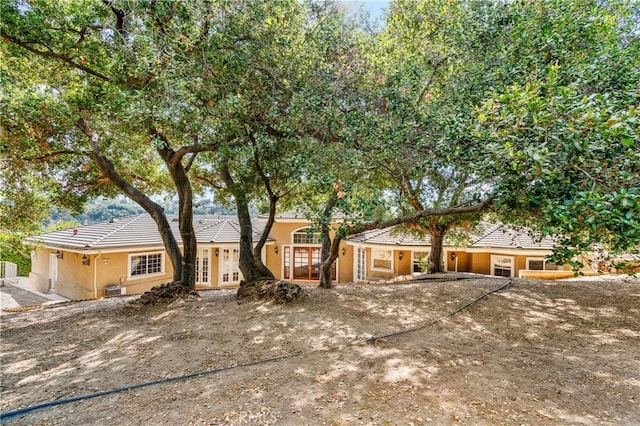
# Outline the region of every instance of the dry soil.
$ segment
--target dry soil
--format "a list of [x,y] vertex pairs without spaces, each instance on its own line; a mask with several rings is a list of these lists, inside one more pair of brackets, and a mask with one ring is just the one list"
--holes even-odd
[[[234,291],[208,291],[198,300],[177,301],[167,307],[156,306],[137,308],[128,306],[129,297],[76,303],[2,316],[1,357],[2,396],[0,407],[3,413],[45,402],[199,372],[208,374],[54,406],[30,412],[6,423],[46,425],[129,424],[133,425],[216,424],[342,425],[497,424],[631,424],[640,422],[640,286],[637,282],[551,282],[514,280],[510,288],[490,295],[455,315],[449,313],[503,284],[505,279],[490,278],[376,286],[340,286],[333,290],[309,289],[305,301],[290,305],[256,302],[237,304]],[[245,366],[238,365],[289,355],[282,359]],[[412,329],[416,330],[376,340],[370,338]]]

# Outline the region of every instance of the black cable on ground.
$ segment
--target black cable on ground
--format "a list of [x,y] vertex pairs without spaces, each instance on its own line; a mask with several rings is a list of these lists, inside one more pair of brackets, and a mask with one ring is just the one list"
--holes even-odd
[[506,283],[495,289],[482,295],[460,307],[446,315],[419,326],[383,335],[370,337],[364,341],[368,343],[375,342],[381,339],[387,338],[418,331],[436,324],[444,320],[445,319],[453,316],[465,309],[490,295],[508,288],[512,281],[509,279]]
[[184,380],[219,373],[230,370],[262,364],[277,361],[302,355],[302,351],[285,355],[264,360],[259,360],[241,364],[237,364],[232,366],[198,372],[179,376],[175,376],[148,382],[125,386],[108,390],[61,399],[46,402],[37,404],[20,409],[11,411],[4,413],[0,413],[0,421],[7,421],[39,409],[65,404],[73,402],[107,395],[154,385]]
[[[160,384],[190,379],[219,373],[231,370],[279,361],[304,355],[304,352],[295,352],[286,355],[220,368],[165,378],[153,381],[135,384],[98,392],[50,401],[33,405],[23,408],[2,413],[0,413],[0,422],[11,420],[37,410],[50,407],[122,392]],[[317,352],[323,352],[337,350],[364,343],[371,343],[383,339],[413,332],[432,326],[445,319],[453,316],[472,305],[494,293],[506,289],[511,283],[511,279],[504,284],[478,297],[444,316],[419,326],[379,336],[375,336],[362,340],[356,341],[346,345],[308,352],[305,354],[311,354]]]

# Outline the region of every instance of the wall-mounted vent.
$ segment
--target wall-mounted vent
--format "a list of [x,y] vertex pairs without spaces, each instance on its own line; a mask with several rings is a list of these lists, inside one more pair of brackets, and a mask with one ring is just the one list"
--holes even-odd
[[104,292],[104,297],[111,297],[123,295],[126,295],[126,287],[118,285],[110,285],[105,287]]

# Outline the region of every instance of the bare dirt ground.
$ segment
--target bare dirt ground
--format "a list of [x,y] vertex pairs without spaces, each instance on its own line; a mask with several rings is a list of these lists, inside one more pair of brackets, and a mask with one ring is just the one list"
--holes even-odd
[[45,408],[8,421],[8,424],[65,425],[108,424],[158,425],[173,424],[391,425],[446,424],[638,424],[640,420],[640,284],[636,282],[551,282],[515,280],[509,289],[489,296],[456,315],[419,330],[364,344],[364,339],[427,324],[506,282],[502,279],[485,279],[376,286],[341,286],[334,290],[310,289],[305,301],[288,306],[255,301],[238,306],[233,291],[208,291],[197,301],[178,301],[167,307],[130,308],[125,298],[71,304],[3,316],[1,354],[2,394],[0,407],[3,413],[43,402],[291,354],[287,358]]

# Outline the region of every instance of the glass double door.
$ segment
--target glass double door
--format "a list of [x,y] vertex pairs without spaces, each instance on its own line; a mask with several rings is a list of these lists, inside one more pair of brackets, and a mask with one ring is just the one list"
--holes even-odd
[[318,280],[320,276],[321,258],[321,247],[293,247],[293,279],[310,280]]
[[[322,248],[318,246],[293,246],[290,253],[287,246],[285,250],[285,279],[289,278],[288,269],[289,271],[289,259],[291,259],[292,273],[293,279],[298,280],[319,280],[322,261]],[[331,269],[334,281],[337,277],[336,270],[336,261]]]

